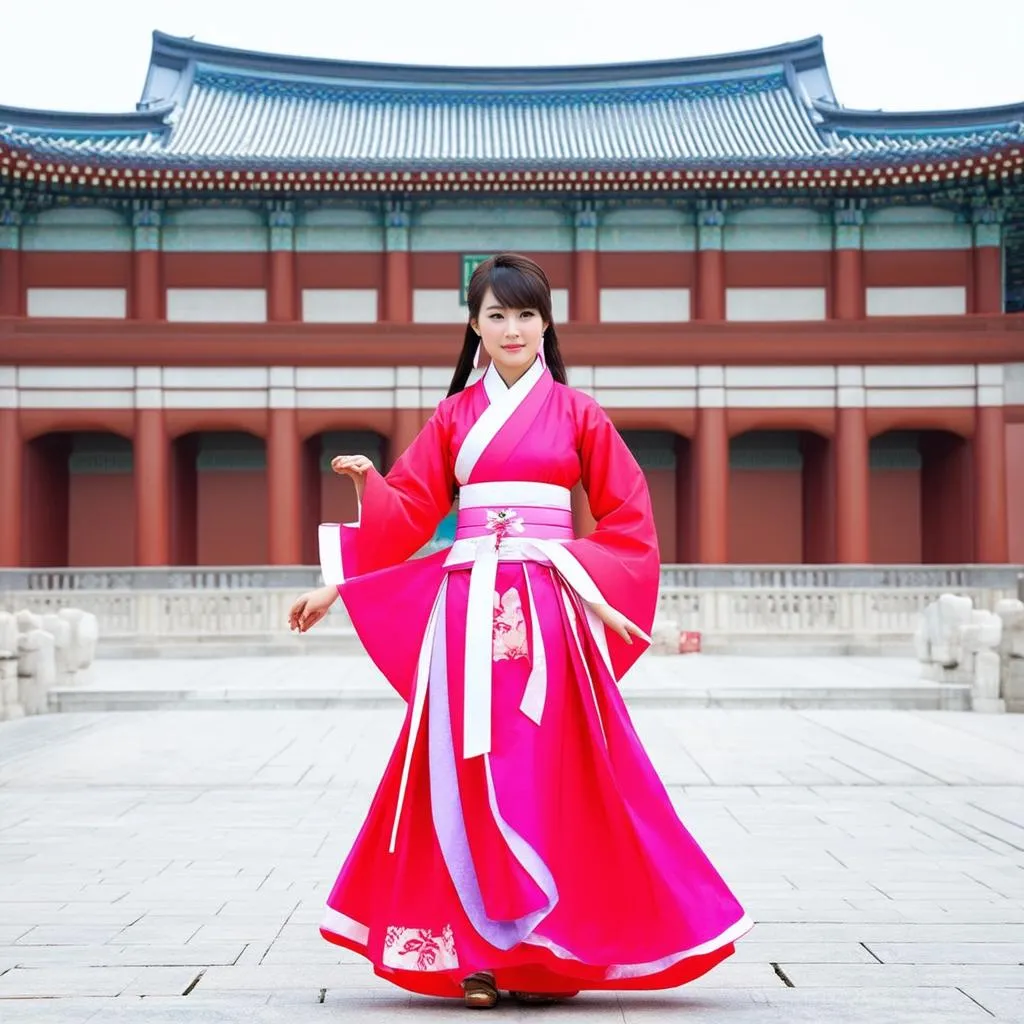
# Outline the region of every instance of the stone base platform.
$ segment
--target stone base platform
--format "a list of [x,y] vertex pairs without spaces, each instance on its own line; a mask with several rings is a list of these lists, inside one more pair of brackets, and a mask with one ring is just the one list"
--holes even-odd
[[[762,658],[703,654],[672,657],[645,656],[623,681],[622,690],[630,707],[846,708],[924,710],[970,710],[970,687],[920,680],[918,663],[912,658],[856,657],[784,657]],[[50,691],[52,711],[98,711],[237,708],[318,709],[341,707],[377,708],[398,704],[399,698],[365,655],[323,654],[308,657],[272,656],[98,660],[92,685]]]

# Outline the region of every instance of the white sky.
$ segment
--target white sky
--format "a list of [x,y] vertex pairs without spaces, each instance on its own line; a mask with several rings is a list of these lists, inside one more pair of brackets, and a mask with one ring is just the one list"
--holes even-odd
[[40,8],[8,0],[2,15],[4,54],[0,64],[0,105],[82,111],[130,111],[141,94],[153,29],[238,48],[332,58],[403,63],[505,65],[603,63],[705,55],[777,44],[821,34],[836,95],[845,106],[864,109],[921,110],[1024,103],[1024,2],[1020,0],[977,0],[966,8],[949,0],[783,0],[719,0],[713,3],[672,0],[347,0],[176,0],[158,5],[139,0],[53,0]]

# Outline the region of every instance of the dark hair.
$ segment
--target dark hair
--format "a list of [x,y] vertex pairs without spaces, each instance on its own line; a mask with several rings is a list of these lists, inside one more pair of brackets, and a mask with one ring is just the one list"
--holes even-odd
[[471,322],[478,318],[483,299],[489,287],[502,307],[514,309],[537,309],[543,321],[548,324],[543,339],[544,359],[555,380],[563,384],[567,383],[565,367],[559,350],[557,336],[552,320],[551,291],[547,276],[539,265],[527,257],[513,253],[502,253],[486,260],[476,268],[469,283],[467,301],[469,316],[464,341],[448,392],[448,397],[463,390],[469,378],[475,353],[480,340]]

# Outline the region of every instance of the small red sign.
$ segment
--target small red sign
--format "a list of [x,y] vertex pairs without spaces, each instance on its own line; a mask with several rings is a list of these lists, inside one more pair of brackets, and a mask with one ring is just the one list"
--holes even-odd
[[679,637],[679,654],[700,653],[702,636],[700,632],[694,631],[681,631]]

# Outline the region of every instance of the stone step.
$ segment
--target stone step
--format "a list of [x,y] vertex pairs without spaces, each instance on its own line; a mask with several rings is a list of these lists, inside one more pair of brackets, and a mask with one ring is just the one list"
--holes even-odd
[[[909,686],[838,686],[829,688],[787,687],[753,687],[689,688],[681,686],[623,688],[626,704],[632,707],[697,708],[742,708],[940,710],[971,710],[970,686],[926,684]],[[87,689],[56,688],[49,693],[51,710],[59,712],[83,712],[238,709],[302,709],[399,707],[402,703],[398,695],[385,686],[338,689],[325,687],[249,689],[243,686],[224,687],[147,689],[99,688],[94,686]]]

